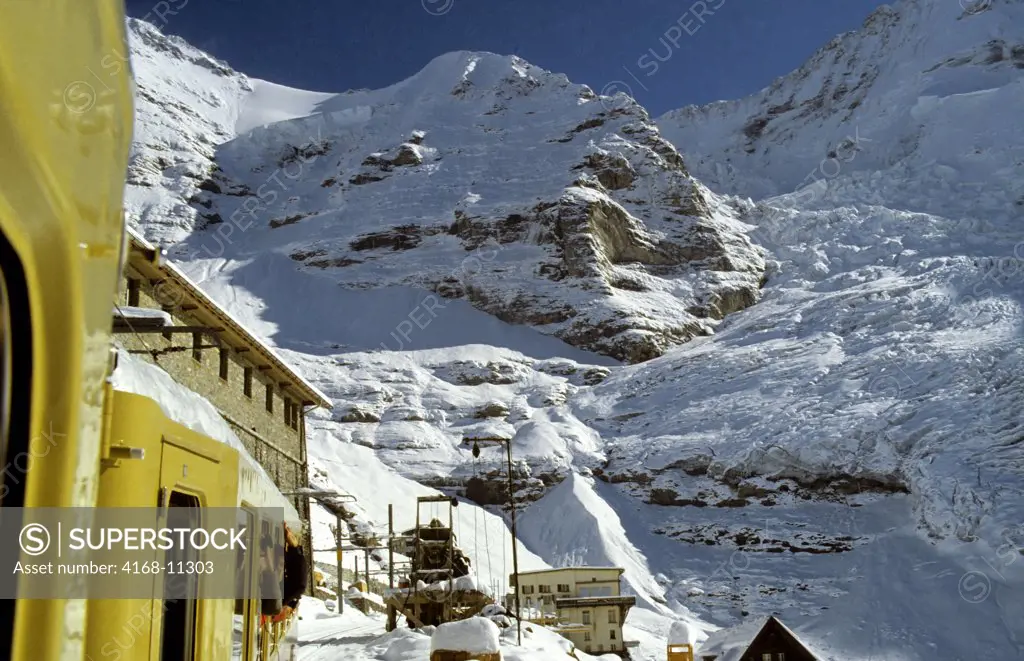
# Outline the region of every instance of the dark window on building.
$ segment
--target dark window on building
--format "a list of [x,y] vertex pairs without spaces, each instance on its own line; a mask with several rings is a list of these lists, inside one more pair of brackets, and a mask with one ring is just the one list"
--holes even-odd
[[244,367],[244,393],[246,397],[252,398],[252,385],[253,369],[250,367]]
[[286,426],[291,424],[292,409],[291,411],[292,404],[291,400],[285,396],[284,400],[283,413],[284,423]]
[[202,350],[201,352],[202,334],[197,332],[193,334],[193,348],[192,355],[194,359],[198,362],[202,363]]
[[293,407],[293,415],[291,425],[293,429],[298,430],[299,426],[299,422],[301,411],[301,404],[296,403]]
[[133,278],[128,278],[127,283],[127,305],[133,307],[139,307],[140,280]]
[[220,379],[227,381],[229,377],[229,349],[225,347],[220,347]]
[[273,386],[270,384],[266,384],[266,401],[265,406],[268,413],[273,413]]

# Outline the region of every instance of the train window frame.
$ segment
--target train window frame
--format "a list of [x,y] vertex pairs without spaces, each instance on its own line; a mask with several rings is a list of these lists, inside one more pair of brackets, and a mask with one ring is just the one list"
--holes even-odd
[[[196,661],[200,618],[198,576],[195,575],[195,596],[182,600],[163,600],[163,606],[157,645],[158,661]],[[204,504],[202,495],[188,490],[175,487],[169,490],[165,506],[168,510],[172,507],[187,507],[195,509],[195,515],[198,519],[197,525],[202,525]],[[170,619],[168,601],[174,602],[185,601],[182,628],[168,637],[167,623]],[[168,651],[176,652],[173,646],[177,640],[181,640],[180,657],[166,658]],[[172,562],[176,549],[173,547],[164,553],[164,562]],[[175,505],[176,498],[187,501],[189,505]],[[166,574],[164,588],[170,578],[179,575]]]
[[[0,342],[0,463],[10,466],[20,456],[29,457],[33,382],[33,348],[32,321],[27,278],[20,258],[5,234],[0,231]],[[22,508],[25,504],[27,483],[30,478],[26,472],[20,479],[7,480],[7,473],[0,477],[0,516],[16,530],[20,525],[21,511],[13,512],[8,508]],[[0,642],[0,661],[8,661],[13,653],[14,634],[17,600],[0,600]]]

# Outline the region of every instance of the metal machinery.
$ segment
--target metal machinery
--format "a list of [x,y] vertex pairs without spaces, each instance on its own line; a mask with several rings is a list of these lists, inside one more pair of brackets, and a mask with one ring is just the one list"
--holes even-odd
[[[471,578],[471,561],[456,545],[457,540],[453,532],[453,509],[459,501],[442,495],[417,498],[416,526],[400,535],[391,535],[390,551],[410,557],[410,569],[408,575],[399,579],[398,588],[390,593],[386,601],[388,612],[388,630],[395,628],[398,614],[404,615],[410,627],[430,626],[471,617],[494,600],[479,589]],[[421,517],[421,508],[425,503],[448,503],[448,525],[435,518],[423,525]]]

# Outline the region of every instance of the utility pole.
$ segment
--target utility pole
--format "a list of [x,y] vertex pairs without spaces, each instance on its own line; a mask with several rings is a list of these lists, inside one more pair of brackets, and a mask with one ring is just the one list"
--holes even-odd
[[517,546],[516,515],[512,469],[511,438],[504,441],[507,450],[509,495],[511,508],[512,555],[513,561],[513,567],[515,578],[515,590],[514,595],[516,612],[517,630],[517,644],[521,647],[521,621],[519,573],[518,569]]
[[343,577],[342,520],[339,514],[336,518],[336,551],[337,573],[337,599],[339,614],[344,614]]
[[[369,569],[370,561],[369,555],[370,551],[369,548],[366,548],[364,554],[365,560],[364,567],[365,583],[366,589],[366,593],[369,594],[371,590],[370,585]],[[368,612],[368,606],[364,606],[364,612]],[[364,598],[364,605],[366,600]]]
[[[389,503],[388,508],[388,579],[390,592],[394,590],[394,551],[393,553],[394,540],[393,505]],[[385,601],[388,603],[387,612],[387,631],[393,631],[397,625],[397,614],[394,607],[389,603],[393,595],[389,592],[388,599]]]
[[[514,491],[512,454],[511,449],[511,439],[495,438],[486,438],[483,442],[494,442],[503,443],[506,448],[508,471],[508,479],[509,501],[511,509],[512,554],[515,589],[514,594],[515,614],[517,625],[517,640],[520,647],[522,640],[520,594],[517,547],[516,514]],[[480,452],[479,443],[480,439],[464,439],[464,441],[473,440],[473,446],[472,450],[474,457],[478,457]],[[503,582],[506,577],[502,577]]]

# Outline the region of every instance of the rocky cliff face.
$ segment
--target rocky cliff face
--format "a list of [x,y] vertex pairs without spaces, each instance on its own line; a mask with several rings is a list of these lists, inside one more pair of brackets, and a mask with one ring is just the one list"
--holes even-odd
[[[715,191],[759,198],[801,191],[794,201],[804,206],[831,208],[866,200],[892,207],[941,214],[989,214],[1005,218],[1024,213],[1024,181],[1018,175],[1024,163],[1024,142],[1005,108],[1024,104],[1024,4],[1018,0],[905,0],[877,8],[859,30],[835,37],[802,66],[746,99],[681,108],[656,120],[664,135],[680,148],[692,174]],[[854,186],[836,185],[847,177]]]
[[383,90],[312,96],[306,115],[260,126],[252,117],[281,116],[264,108],[296,105],[295,96],[311,94],[254,81],[135,20],[131,25],[134,53],[139,59],[140,132],[132,162],[129,213],[153,239],[183,243],[174,254],[183,261],[262,258],[269,252],[288,256],[301,271],[359,290],[400,286],[426,289],[447,300],[460,299],[508,323],[529,325],[572,345],[630,363],[648,360],[695,336],[711,334],[723,316],[756,302],[765,264],[732,210],[690,176],[677,150],[662,137],[645,110],[626,97],[599,98],[590,89],[516,58],[482,53],[453,53],[437,58],[414,77]]

